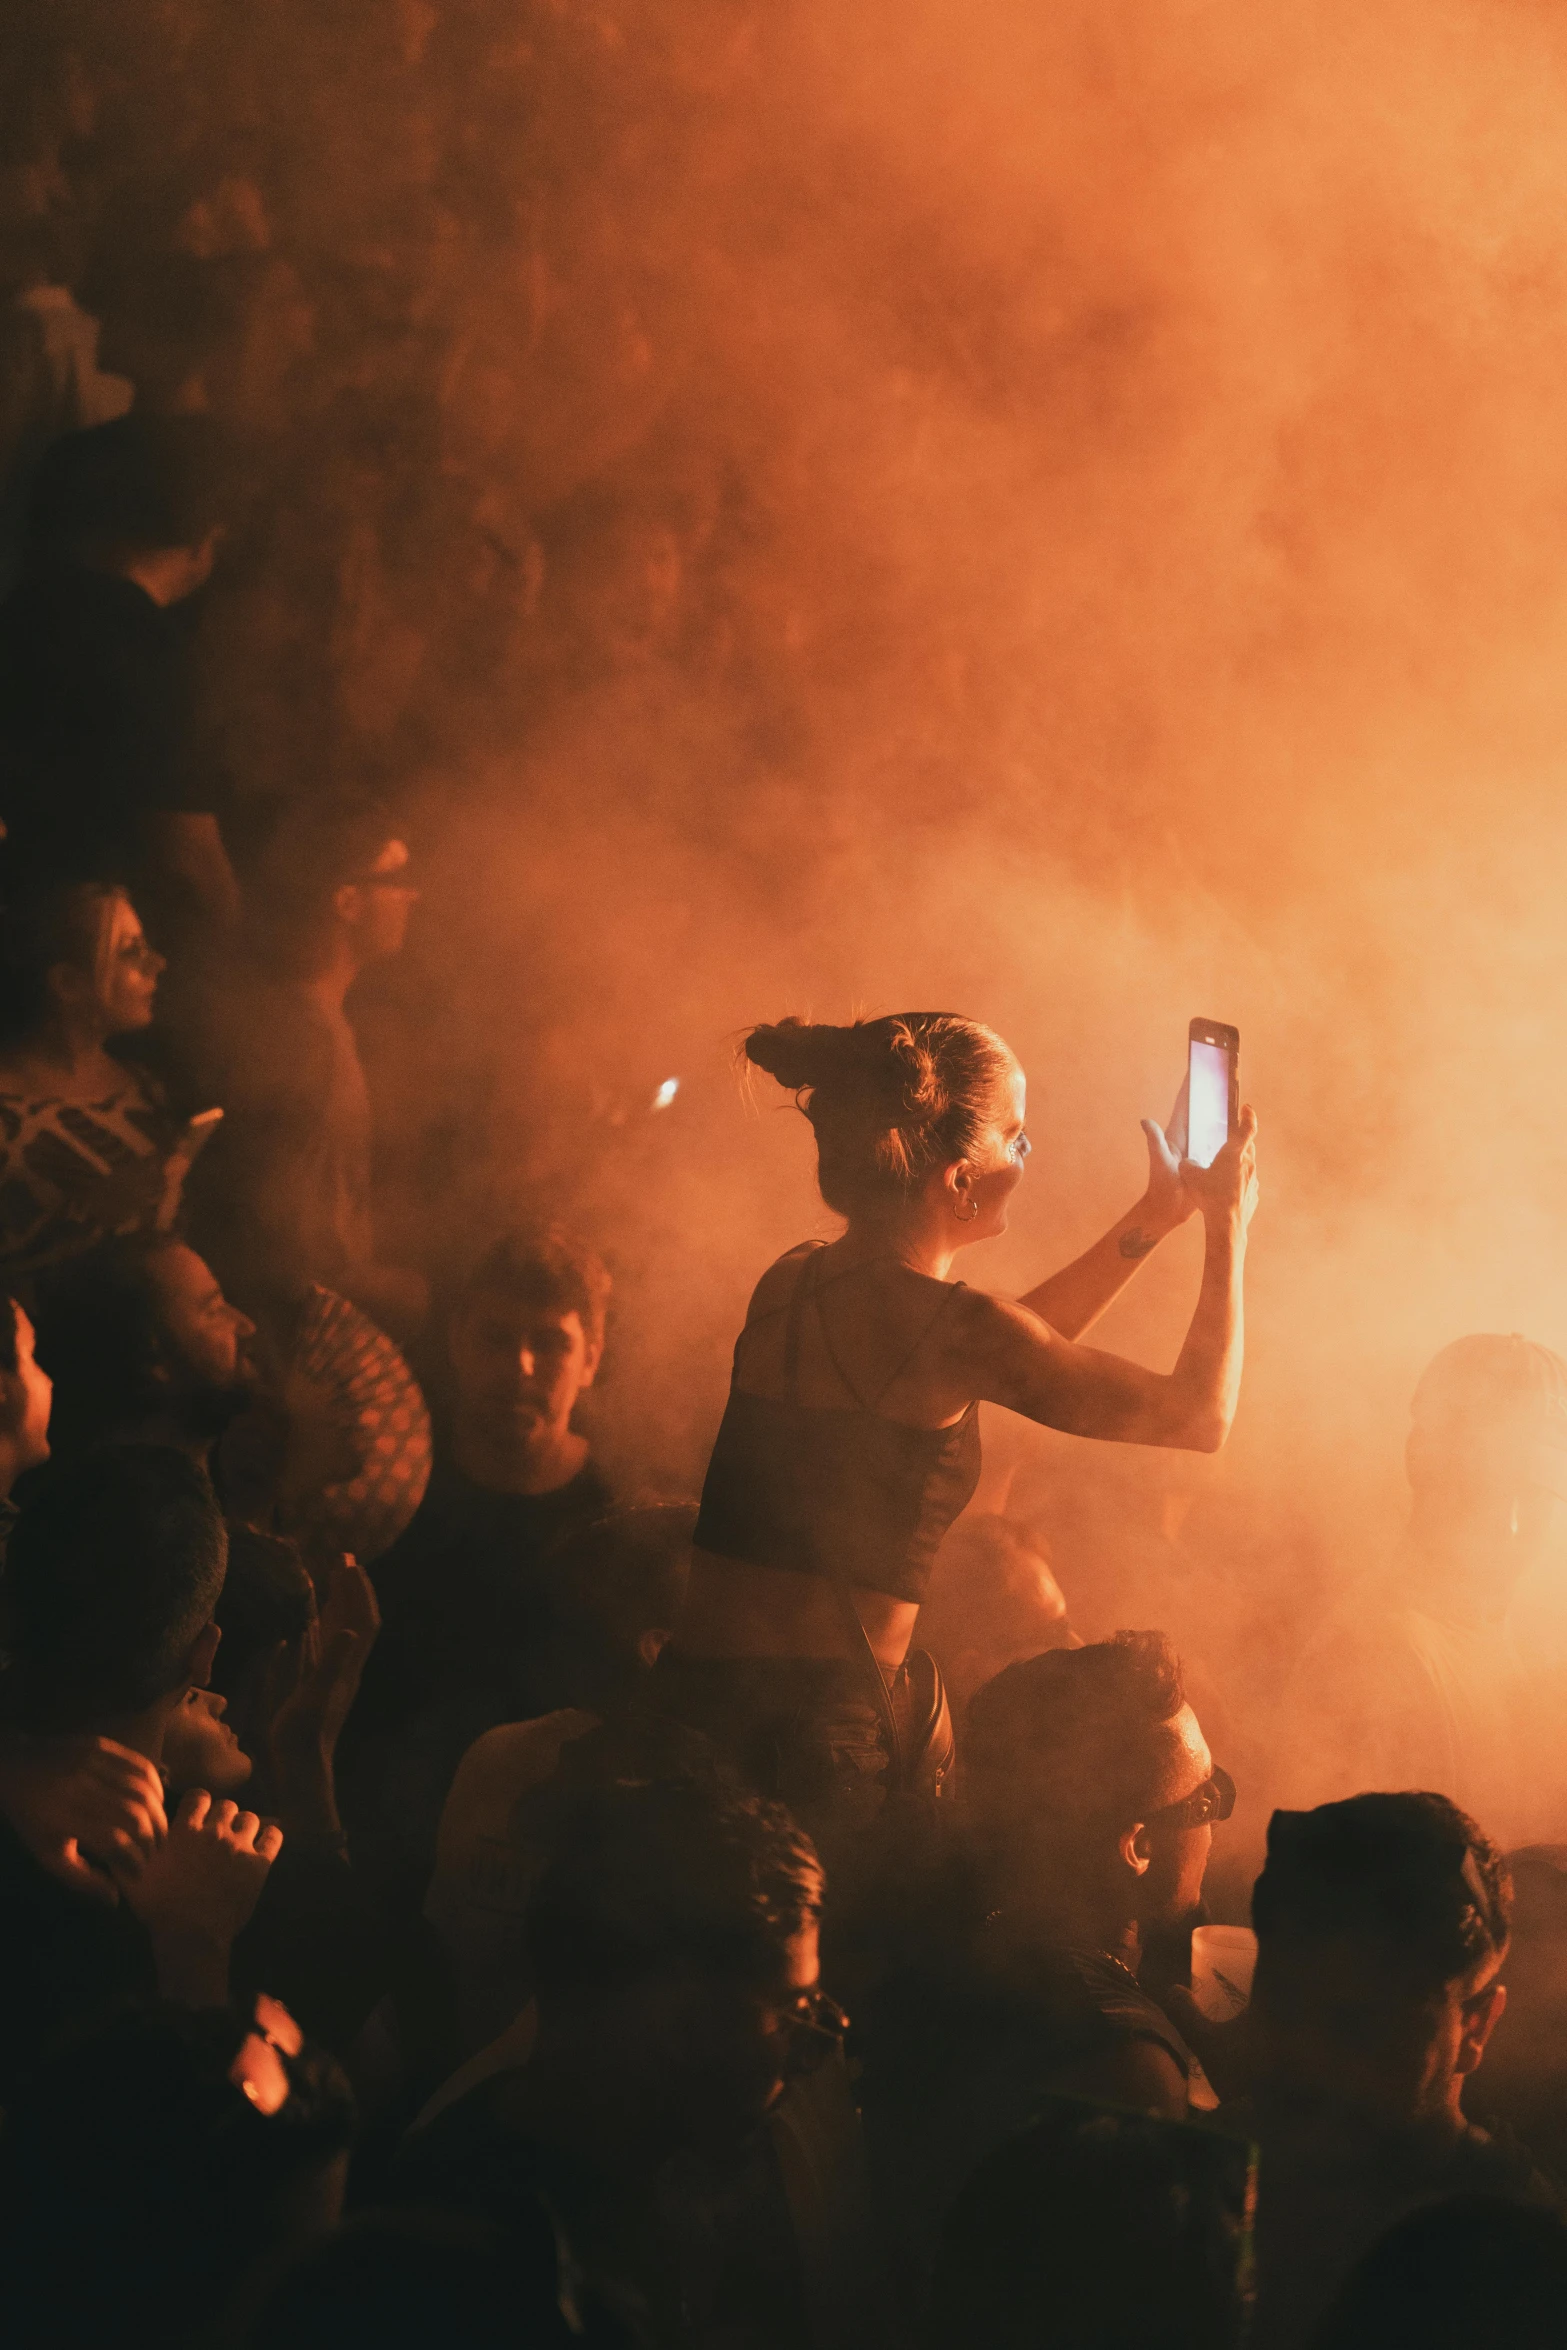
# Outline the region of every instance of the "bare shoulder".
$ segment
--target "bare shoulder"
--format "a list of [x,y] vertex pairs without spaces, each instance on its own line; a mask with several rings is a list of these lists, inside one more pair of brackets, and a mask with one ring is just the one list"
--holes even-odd
[[1017,1301],[960,1284],[944,1317],[941,1334],[949,1351],[961,1353],[965,1359],[1003,1360],[1016,1356],[1020,1350],[1048,1349],[1062,1343],[1047,1322]]
[[817,1251],[818,1244],[808,1241],[797,1245],[771,1264],[760,1278],[751,1296],[746,1319],[748,1325],[786,1306],[799,1278],[802,1263]]

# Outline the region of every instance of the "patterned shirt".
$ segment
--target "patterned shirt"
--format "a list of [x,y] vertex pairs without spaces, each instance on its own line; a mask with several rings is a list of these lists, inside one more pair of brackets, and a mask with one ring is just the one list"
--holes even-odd
[[165,1187],[165,1164],[176,1137],[176,1124],[152,1079],[128,1069],[123,1084],[103,1100],[86,1104],[0,1092],[0,1271],[8,1275],[31,1271],[84,1250],[102,1238],[149,1229],[157,1224]]

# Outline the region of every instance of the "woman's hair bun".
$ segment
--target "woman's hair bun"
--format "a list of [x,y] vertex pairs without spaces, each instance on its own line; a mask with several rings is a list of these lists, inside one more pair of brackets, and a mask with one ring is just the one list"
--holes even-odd
[[759,1025],[748,1034],[744,1047],[745,1058],[793,1092],[817,1087],[834,1074],[843,1071],[850,1057],[845,1045],[855,1031],[826,1024],[813,1023],[791,1016],[774,1023]]
[[1006,1087],[1017,1067],[1003,1040],[979,1024],[943,1012],[896,1015],[839,1026],[788,1018],[752,1029],[743,1046],[744,1057],[796,1094],[817,1135],[823,1196],[847,1214],[849,1200],[906,1187],[943,1156],[961,1156],[990,1122],[1005,1114]]
[[853,1097],[871,1115],[885,1115],[887,1124],[896,1124],[903,1116],[938,1117],[946,1105],[933,1054],[902,1019],[888,1018],[842,1025],[807,1022],[792,1016],[754,1029],[745,1041],[745,1056],[790,1089]]

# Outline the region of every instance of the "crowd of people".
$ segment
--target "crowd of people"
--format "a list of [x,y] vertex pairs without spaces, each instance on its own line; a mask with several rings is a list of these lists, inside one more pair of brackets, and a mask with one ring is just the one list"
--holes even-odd
[[[809,1117],[836,1238],[790,1249],[755,1286],[700,1496],[629,1488],[599,1461],[582,1408],[614,1339],[606,1265],[562,1224],[477,1233],[457,1270],[406,1262],[376,1229],[373,1104],[353,1024],[354,983],[404,944],[419,867],[394,807],[332,791],[234,823],[209,785],[177,615],[222,556],[224,453],[206,430],[131,414],[57,440],[33,472],[18,578],[0,614],[0,1470],[6,1517],[0,1624],[0,2294],[17,2344],[600,2343],[692,2350],[921,2345],[1527,2344],[1567,2339],[1567,1899],[1552,1683],[1508,1644],[1512,1589],[1548,1548],[1567,1449],[1567,1365],[1522,1337],[1459,1338],[1415,1393],[1408,1542],[1375,1611],[1320,1628],[1254,1887],[1255,1975],[1217,2016],[1193,1961],[1211,1850],[1237,1809],[1206,1695],[1161,1630],[1082,1640],[1037,1523],[979,1510],[982,1405],[1085,1441],[1217,1452],[1237,1410],[1257,1131],[1249,1109],[1210,1167],[1150,1122],[1145,1192],[1082,1257],[1013,1301],[955,1276],[962,1252],[1002,1233],[1029,1154],[1025,1073],[990,1027],[946,1012],[754,1028],[744,1051]],[[1086,1334],[1163,1240],[1195,1216],[1205,1247],[1189,1328],[1168,1374],[1092,1346]]]

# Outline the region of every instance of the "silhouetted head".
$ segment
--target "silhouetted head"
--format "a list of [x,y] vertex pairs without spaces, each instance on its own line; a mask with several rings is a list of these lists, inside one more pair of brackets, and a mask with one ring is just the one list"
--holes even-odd
[[616,1784],[591,1789],[565,1814],[553,1853],[527,1901],[526,1928],[540,2017],[540,2056],[613,2074],[625,2131],[634,2138],[722,2153],[739,2145],[760,2125],[792,2074],[828,2045],[817,2004],[818,1931],[825,1879],[813,1845],[781,1806],[710,1783]]
[[1479,1497],[1516,1497],[1535,1491],[1567,1496],[1567,1365],[1553,1350],[1515,1332],[1508,1338],[1477,1331],[1473,1337],[1458,1337],[1425,1367],[1410,1402],[1410,1438],[1404,1453],[1412,1488],[1463,1502]]
[[169,1233],[114,1239],[51,1272],[38,1285],[38,1321],[40,1354],[56,1386],[57,1449],[63,1453],[133,1434],[151,1432],[199,1450],[208,1449],[253,1400],[257,1376],[248,1349],[256,1326],[228,1302],[212,1270],[188,1245]]
[[816,1134],[820,1190],[827,1204],[847,1217],[886,1215],[927,1192],[941,1195],[969,1241],[991,1237],[1006,1229],[1008,1200],[1021,1178],[1026,1155],[1024,1074],[1010,1049],[994,1030],[947,1013],[910,1013],[834,1027],[790,1018],[754,1029],[745,1041],[744,1056],[792,1091]]
[[5,1645],[10,1652],[17,1719],[35,1731],[95,1730],[106,1723],[158,1715],[157,1732],[193,1682],[204,1681],[218,1639],[212,1619],[226,1568],[226,1535],[221,1513],[206,1474],[183,1450],[128,1444],[105,1448],[55,1472],[43,1491],[24,1508],[8,1542],[4,1588]]
[[673,1502],[620,1509],[573,1534],[550,1558],[550,1575],[570,1702],[604,1713],[633,1695],[670,1636],[686,1591],[696,1506]]
[[1010,1665],[1052,1648],[1081,1645],[1069,1624],[1065,1600],[1051,1570],[1049,1546],[1038,1529],[1000,1515],[967,1512],[955,1522],[940,1547],[916,1628],[915,1643],[936,1655],[955,1709],[964,1706],[978,1688]]
[[1012,1665],[979,1690],[970,1703],[962,1759],[965,1792],[980,1835],[995,1854],[1007,1901],[1007,1881],[1024,1898],[1031,1887],[1056,1888],[1110,1924],[1135,1921],[1142,1927],[1178,1925],[1198,1912],[1214,1822],[1230,1815],[1234,1786],[1215,1768],[1196,1716],[1185,1698],[1180,1661],[1163,1633],[1122,1631],[1107,1641],[1044,1653]]
[[1392,2345],[1419,2344],[1421,2350],[1475,2350],[1476,2344],[1506,2344],[1509,2350],[1556,2350],[1567,2337],[1567,2229],[1558,2213],[1491,2196],[1450,2197],[1412,2212],[1400,2221],[1360,2260],[1313,2339],[1313,2350],[1392,2350]]
[[1458,2114],[1463,2080],[1478,2067],[1506,1999],[1499,1977],[1510,1935],[1511,1887],[1505,1863],[1477,1825],[1446,1798],[1431,1792],[1366,1794],[1304,1812],[1275,1812],[1269,1826],[1267,1861],[1253,1891],[1252,1912],[1259,1947],[1252,2002],[1262,2039],[1265,2086],[1295,2102],[1381,2129]]
[[948,2350],[1129,2350],[1239,2350],[1245,2336],[1244,2277],[1254,2189],[1254,2152],[1245,2142],[1208,2129],[1052,2096],[1028,2128],[987,2156],[955,2202],[946,2224],[934,2279],[932,2339]]
[[0,913],[0,1047],[30,1041],[60,1022],[90,1043],[145,1030],[152,1020],[158,981],[166,960],[149,945],[130,897],[116,883],[62,873],[17,857],[6,864]]
[[28,557],[36,563],[72,559],[94,568],[126,574],[154,558],[158,563],[158,602],[174,604],[203,584],[210,575],[220,537],[229,520],[231,501],[222,436],[210,419],[195,415],[155,416],[136,410],[118,419],[62,436],[41,457],[30,487],[26,523]]

